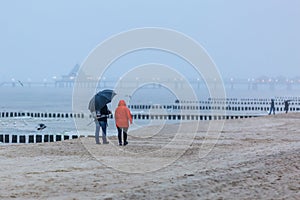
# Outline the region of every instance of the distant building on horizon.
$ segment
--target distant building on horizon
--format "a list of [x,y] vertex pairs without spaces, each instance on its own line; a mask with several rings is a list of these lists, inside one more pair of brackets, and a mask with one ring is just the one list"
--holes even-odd
[[75,79],[77,77],[80,66],[78,63],[72,68],[72,69],[69,73],[68,75],[62,75],[61,81],[71,81]]

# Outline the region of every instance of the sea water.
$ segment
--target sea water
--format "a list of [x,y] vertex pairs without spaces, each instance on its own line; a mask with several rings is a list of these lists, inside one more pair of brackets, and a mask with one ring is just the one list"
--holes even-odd
[[[72,88],[48,87],[39,86],[41,87],[10,87],[6,86],[4,87],[0,87],[0,112],[28,112],[51,113],[59,112],[60,113],[72,113],[72,96],[73,90]],[[21,117],[14,118],[0,118],[0,134],[7,134],[11,133],[18,134],[28,134],[37,132],[37,127],[39,123],[44,123],[48,127],[43,131],[47,131],[58,134],[65,133],[76,132],[76,125],[73,118],[64,119],[58,118],[54,119],[47,118]],[[143,104],[148,105],[154,104],[173,105],[177,97],[172,92],[160,87],[147,87],[134,91],[136,92],[128,97],[127,102],[131,104]],[[288,90],[284,88],[275,90],[271,90],[267,88],[258,90],[250,90],[246,88],[226,88],[226,96],[230,98],[263,98],[286,97],[300,97],[300,87],[296,87]],[[132,125],[131,130],[145,126],[159,124],[160,120],[135,120],[134,124]],[[108,135],[116,135],[116,129],[114,119],[109,119],[108,124]],[[210,95],[196,90],[197,95],[200,100],[206,100]],[[87,123],[91,130],[94,128],[94,124],[91,119],[89,119],[92,123]],[[113,111],[116,109],[109,104],[109,108]],[[173,121],[168,123],[177,123]]]
[[[73,111],[72,107],[73,101],[72,102],[73,88],[59,87],[36,87],[22,87],[18,86],[14,87],[9,87],[0,87],[0,112],[7,112],[52,113],[72,113]],[[41,122],[48,127],[41,132],[55,134],[77,133],[77,128],[76,121],[72,118],[38,118],[25,116],[27,117],[18,117],[0,118],[0,134],[37,134],[42,133],[36,129]],[[146,103],[162,103],[167,104],[173,102],[172,94],[168,94],[164,92],[164,96],[159,94],[161,91],[157,89],[151,91],[147,90],[136,93],[132,99],[135,103],[142,103],[148,99]],[[144,126],[157,124],[159,122],[155,121],[150,122],[148,121],[136,120],[130,129],[136,129]],[[118,134],[117,133],[114,119],[108,119],[108,126],[107,133],[109,136]],[[94,133],[88,130],[94,129],[95,124],[94,124],[93,119],[85,119],[85,125],[88,133],[82,133],[90,135]],[[114,112],[115,108],[113,108],[111,104],[108,104],[109,109]],[[82,112],[88,112],[88,105],[86,105],[86,109]],[[156,97],[160,95],[160,99]]]

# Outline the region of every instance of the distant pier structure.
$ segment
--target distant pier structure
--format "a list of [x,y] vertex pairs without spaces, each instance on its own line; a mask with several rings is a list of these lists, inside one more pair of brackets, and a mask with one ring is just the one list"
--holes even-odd
[[[264,91],[268,90],[272,91],[281,90],[286,90],[290,91],[295,89],[298,90],[300,89],[300,80],[292,80],[281,82],[283,81],[272,82],[256,79],[253,81],[249,81],[246,79],[227,80],[225,79],[223,83],[226,90],[239,90],[258,91],[262,90]],[[20,82],[16,81],[8,81],[0,83],[0,87],[36,87],[34,86],[43,87],[71,88],[75,85],[76,76],[70,76],[66,75],[59,79],[57,78],[53,81],[35,81],[37,82],[29,81]],[[114,88],[119,79],[107,78],[104,80],[100,80],[100,83],[96,80],[90,80],[82,82],[77,82],[77,86],[82,87],[89,88],[97,86],[99,88]],[[215,87],[221,87],[220,83],[214,83],[213,80],[204,82],[205,81],[190,80],[190,84],[196,89],[206,88],[206,84],[211,84]],[[159,88],[163,84],[167,85],[174,84],[175,88],[184,89],[184,84],[179,81],[170,80],[170,81],[167,80],[161,84],[151,84],[146,88]],[[119,82],[119,87],[136,88],[141,87],[140,82],[136,80],[129,81]]]
[[[300,76],[289,78],[281,76],[275,77],[260,76],[256,78],[236,78],[232,77],[223,79],[223,83],[216,82],[216,79],[209,80],[205,80],[205,81],[201,78],[188,78],[190,84],[196,89],[200,89],[204,88],[208,84],[214,87],[221,87],[221,83],[228,90],[234,90],[239,89],[252,91],[259,90],[294,90],[292,89],[300,90]],[[81,65],[76,64],[67,75],[63,75],[60,77],[55,77],[51,80],[45,79],[41,81],[32,81],[28,79],[27,81],[19,80],[12,79],[12,81],[0,82],[0,87],[8,86],[15,87],[31,87],[35,86],[50,87],[65,88],[69,88],[73,87],[79,71]],[[130,87],[136,88],[140,86],[141,81],[139,77],[137,77],[133,80],[129,81],[123,81],[118,77],[101,77],[100,81],[88,77],[85,79],[88,81],[77,82],[77,86],[82,87],[88,88],[97,86],[99,88],[114,88],[117,82],[119,82],[119,87]],[[155,88],[160,86],[161,83],[167,85],[174,84],[175,88],[184,89],[184,84],[183,80],[173,80],[167,79],[163,81],[164,76],[156,78],[160,80],[160,84],[155,84],[149,85],[149,87]]]
[[69,73],[70,74],[64,75],[61,77],[61,79],[56,80],[55,78],[55,84],[54,82],[55,87],[73,87],[76,77],[77,77],[80,66],[79,64],[76,64]]

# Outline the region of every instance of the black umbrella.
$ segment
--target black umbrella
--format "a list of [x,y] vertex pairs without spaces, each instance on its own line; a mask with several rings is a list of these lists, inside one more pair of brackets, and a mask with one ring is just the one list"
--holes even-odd
[[91,112],[98,111],[100,111],[106,104],[110,103],[113,98],[116,94],[113,90],[111,90],[107,89],[99,92],[90,100],[88,108]]

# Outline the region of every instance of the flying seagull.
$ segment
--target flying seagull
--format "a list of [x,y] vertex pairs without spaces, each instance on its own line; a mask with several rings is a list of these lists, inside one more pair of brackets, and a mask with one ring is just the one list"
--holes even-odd
[[24,86],[22,82],[19,80],[18,79],[19,84],[23,87]]

